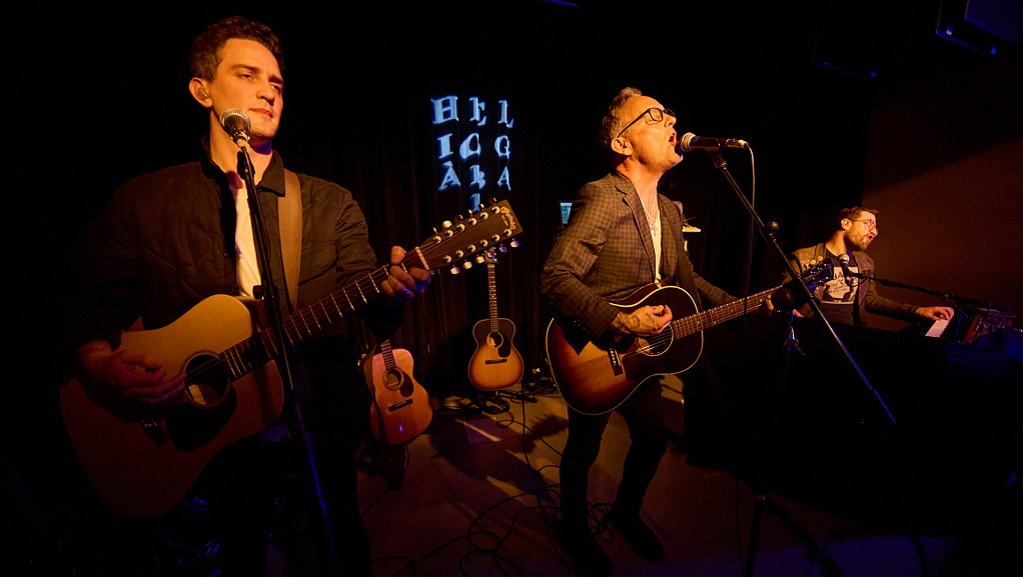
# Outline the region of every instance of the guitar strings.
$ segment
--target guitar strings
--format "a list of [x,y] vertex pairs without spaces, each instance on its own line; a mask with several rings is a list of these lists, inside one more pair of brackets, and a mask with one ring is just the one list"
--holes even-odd
[[669,325],[671,330],[662,332],[648,338],[644,338],[645,344],[636,348],[631,354],[640,353],[646,354],[669,345],[672,340],[693,334],[705,328],[716,325],[723,320],[728,320],[735,317],[731,313],[738,309],[751,309],[758,307],[766,301],[769,295],[778,289],[774,288],[744,298],[736,300],[724,305],[671,321]]
[[[383,290],[379,287],[388,277],[388,267],[380,267],[333,292],[313,305],[297,311],[282,322],[282,326],[291,346],[298,344],[302,332],[309,336],[324,328],[320,321],[321,316],[329,326],[344,318],[345,313],[339,303],[339,298],[348,305],[348,313],[359,309],[358,300],[367,305],[370,299],[366,295],[378,296]],[[245,358],[256,349],[253,344],[258,337],[265,351],[272,351],[267,360],[277,357],[275,332],[269,328],[248,339],[202,362],[184,375],[185,383],[197,383],[209,377],[220,374],[227,361],[228,367],[232,358],[239,363],[232,372],[239,377],[255,368],[245,364]],[[466,231],[487,222],[489,215],[480,214],[482,218],[472,218],[457,225],[456,232],[446,228],[443,234],[436,234],[425,243],[407,252],[399,266],[406,271],[413,266],[431,270],[430,260],[443,254],[451,240]],[[485,233],[487,228],[498,227],[504,234],[510,234],[515,227],[510,210],[504,215],[499,203],[487,209],[498,219],[483,227]],[[358,292],[359,298],[352,301],[352,292]],[[321,313],[315,311],[318,306]]]
[[[302,334],[309,336],[324,328],[320,318],[330,326],[344,318],[345,314],[338,300],[341,296],[352,313],[359,307],[352,299],[349,293],[357,291],[360,296],[359,300],[365,303],[370,301],[364,295],[371,294],[375,296],[381,292],[380,285],[386,279],[388,274],[385,268],[380,268],[360,278],[352,281],[313,305],[300,310],[283,321],[284,331],[292,347],[302,340],[297,338]],[[212,377],[217,377],[226,372],[232,381],[278,356],[274,330],[268,328],[218,354],[211,356],[185,372],[184,381],[186,385],[201,383]],[[259,354],[261,350],[267,352],[265,362]],[[261,349],[254,344],[258,341],[262,345]],[[318,306],[321,313],[315,312]]]

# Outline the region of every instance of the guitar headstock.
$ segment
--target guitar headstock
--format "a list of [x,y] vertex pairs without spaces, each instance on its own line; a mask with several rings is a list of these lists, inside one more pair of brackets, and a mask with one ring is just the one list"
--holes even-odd
[[495,251],[505,252],[508,246],[515,247],[519,244],[514,236],[522,232],[521,224],[507,200],[498,202],[494,201],[488,206],[481,206],[480,210],[463,217],[459,217],[455,222],[445,221],[440,230],[435,229],[434,234],[418,247],[407,253],[406,261],[420,260],[419,264],[405,263],[429,270],[447,267],[453,275],[473,266],[473,262],[482,263],[493,256]]
[[812,292],[818,286],[835,278],[833,264],[830,259],[825,259],[824,261],[806,270],[802,275],[802,279]]

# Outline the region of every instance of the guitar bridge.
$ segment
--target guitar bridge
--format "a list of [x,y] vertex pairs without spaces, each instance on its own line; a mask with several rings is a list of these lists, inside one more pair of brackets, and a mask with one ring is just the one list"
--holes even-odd
[[413,401],[412,399],[408,399],[398,403],[388,406],[388,412],[393,412],[406,406],[411,405]]
[[614,375],[621,375],[623,372],[623,368],[620,354],[615,346],[612,338],[612,346],[608,347],[608,357]]
[[143,410],[143,415],[139,420],[139,424],[142,428],[143,432],[158,446],[166,444],[169,440],[163,430],[147,408]]

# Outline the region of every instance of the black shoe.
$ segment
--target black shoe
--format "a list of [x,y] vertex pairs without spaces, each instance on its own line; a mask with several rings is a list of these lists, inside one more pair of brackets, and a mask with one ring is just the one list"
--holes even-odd
[[611,575],[613,566],[608,556],[596,541],[585,524],[568,524],[562,523],[555,532],[557,538],[570,557],[582,571],[594,577],[607,577]]
[[659,562],[665,560],[665,552],[661,543],[655,534],[641,518],[637,512],[624,512],[613,507],[607,515],[608,523],[617,530],[640,556],[647,560],[654,562]]

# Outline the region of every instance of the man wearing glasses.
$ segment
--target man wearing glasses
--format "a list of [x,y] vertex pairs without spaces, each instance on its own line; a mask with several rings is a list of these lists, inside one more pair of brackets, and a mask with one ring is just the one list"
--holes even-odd
[[[922,307],[895,302],[879,295],[872,277],[875,272],[873,260],[864,251],[879,233],[877,225],[877,210],[852,207],[841,210],[834,221],[831,235],[828,240],[815,246],[798,249],[789,255],[789,260],[796,270],[803,272],[829,258],[834,266],[836,278],[816,288],[816,295],[820,301],[821,309],[829,321],[846,324],[869,325],[870,312],[908,322],[952,319],[954,312],[952,308],[945,306]],[[808,304],[796,312],[804,316],[812,313]],[[789,280],[786,274],[785,283]]]
[[[660,334],[674,318],[685,312],[662,304],[637,305],[630,311],[611,304],[607,299],[622,299],[655,282],[684,288],[696,302],[710,307],[736,299],[697,275],[683,248],[681,210],[656,189],[662,175],[680,162],[674,113],[634,88],[625,88],[613,99],[600,129],[600,145],[610,155],[612,171],[601,179],[584,185],[575,199],[568,222],[556,240],[541,273],[540,288],[560,317],[592,341],[628,336],[649,337]],[[603,434],[614,409],[624,417],[631,439],[616,497],[607,514],[594,516],[598,528],[606,521],[644,558],[654,562],[663,560],[666,554],[657,536],[640,516],[641,504],[667,446],[667,433],[659,380],[647,378],[618,405],[604,412],[582,412],[568,405],[568,437],[560,462],[561,522],[556,532],[559,541],[578,566],[591,575],[610,575],[612,563],[590,532],[589,517],[602,508],[588,504],[588,472],[599,455]]]

